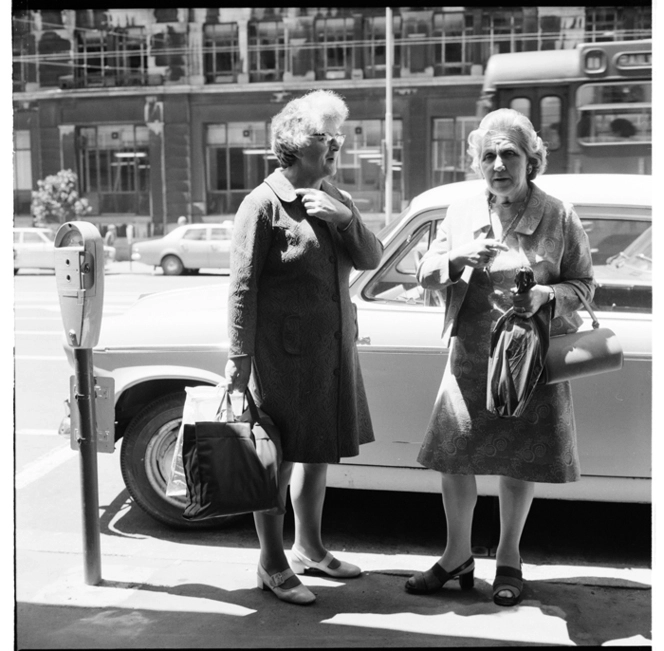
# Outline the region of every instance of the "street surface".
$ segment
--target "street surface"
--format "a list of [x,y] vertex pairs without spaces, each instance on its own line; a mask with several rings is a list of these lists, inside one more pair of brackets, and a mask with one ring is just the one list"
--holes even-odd
[[[477,557],[475,590],[461,594],[457,584],[433,596],[408,596],[402,585],[411,572],[429,567],[443,550],[445,531],[440,495],[339,490],[329,490],[324,519],[324,537],[330,551],[364,568],[364,576],[344,583],[313,575],[302,579],[319,595],[316,605],[304,609],[279,602],[269,593],[256,590],[257,543],[251,516],[242,516],[226,528],[195,532],[175,531],[157,523],[132,503],[121,479],[119,453],[98,455],[102,567],[102,585],[84,585],[78,453],[57,433],[72,373],[61,346],[63,331],[53,273],[22,270],[14,279],[15,327],[15,448],[16,642],[17,648],[167,648],[504,646],[547,645],[650,645],[652,640],[650,506],[536,500],[523,539],[524,575],[528,581],[522,604],[516,609],[499,609],[490,598],[495,562],[490,553],[496,541],[495,506],[491,498],[479,499],[474,536]],[[105,278],[104,318],[121,312],[143,293],[229,281],[222,272],[170,278],[136,263],[115,263]],[[285,531],[286,547],[293,543],[293,519],[289,509]]]

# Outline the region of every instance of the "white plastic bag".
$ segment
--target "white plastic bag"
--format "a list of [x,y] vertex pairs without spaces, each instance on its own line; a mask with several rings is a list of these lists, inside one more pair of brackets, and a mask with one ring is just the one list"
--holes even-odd
[[[187,497],[187,486],[184,471],[182,456],[184,429],[184,424],[194,424],[201,421],[212,421],[217,419],[220,406],[225,410],[226,401],[223,400],[226,390],[226,383],[223,377],[221,382],[216,386],[198,386],[185,388],[186,396],[181,424],[179,429],[171,465],[170,474],[166,489],[166,495],[172,497]],[[220,420],[226,420],[227,415],[222,412]],[[231,415],[230,420],[235,420]]]

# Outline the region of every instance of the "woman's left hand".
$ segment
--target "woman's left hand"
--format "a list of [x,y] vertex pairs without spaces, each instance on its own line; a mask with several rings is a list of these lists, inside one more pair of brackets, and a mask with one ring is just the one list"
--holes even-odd
[[512,293],[513,305],[514,311],[517,316],[525,318],[531,317],[544,305],[549,301],[549,288],[542,285],[534,285],[529,291],[522,293]]
[[346,206],[326,193],[322,191],[310,188],[300,188],[295,190],[296,194],[300,197],[308,215],[315,217],[330,223],[342,229],[349,224],[353,215],[351,210]]

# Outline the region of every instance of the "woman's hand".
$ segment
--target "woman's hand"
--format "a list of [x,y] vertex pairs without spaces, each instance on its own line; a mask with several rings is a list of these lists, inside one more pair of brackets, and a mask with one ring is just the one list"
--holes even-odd
[[332,224],[342,229],[350,224],[353,216],[352,211],[346,206],[326,193],[322,191],[310,188],[300,188],[295,190],[296,194],[301,197],[304,206],[308,215],[315,217]]
[[550,287],[541,285],[534,285],[529,291],[522,293],[512,292],[513,307],[516,315],[520,317],[527,318],[532,316],[544,305],[549,301],[549,295]]
[[474,240],[449,252],[450,269],[451,275],[456,275],[462,271],[463,267],[468,266],[477,269],[483,269],[489,266],[493,261],[500,251],[507,251],[509,247],[498,240],[494,239],[483,238]]
[[224,374],[227,382],[227,388],[229,392],[237,391],[241,393],[245,392],[248,384],[251,372],[251,358],[248,354],[244,356],[232,358],[227,361]]

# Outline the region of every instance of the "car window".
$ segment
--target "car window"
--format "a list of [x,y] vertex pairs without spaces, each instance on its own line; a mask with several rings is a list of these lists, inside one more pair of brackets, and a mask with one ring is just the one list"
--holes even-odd
[[206,229],[202,228],[200,229],[187,229],[183,235],[181,239],[188,240],[206,240]]
[[40,244],[44,242],[42,238],[39,233],[31,232],[25,232],[24,234],[23,243],[29,244],[33,244],[38,243]]
[[55,234],[53,231],[49,230],[43,230],[45,231],[40,231],[42,236],[48,240],[48,241],[53,242],[55,241]]
[[386,260],[381,268],[364,290],[364,296],[368,299],[398,304],[415,305],[429,305],[443,306],[442,293],[436,290],[424,290],[417,281],[416,274],[418,263],[428,249],[431,242],[435,237],[436,230],[442,222],[442,212],[432,213],[432,219],[412,226],[413,231],[405,239],[394,254]]
[[211,240],[230,240],[232,235],[230,229],[222,228],[211,228]]
[[608,259],[618,254],[622,251],[641,234],[648,229],[650,222],[643,220],[630,220],[615,218],[606,219],[598,218],[587,218],[580,215],[584,229],[588,235],[594,265],[606,264]]
[[608,259],[607,264],[594,266],[596,287],[593,303],[594,307],[599,310],[621,312],[652,313],[652,227],[649,227],[622,251]]

